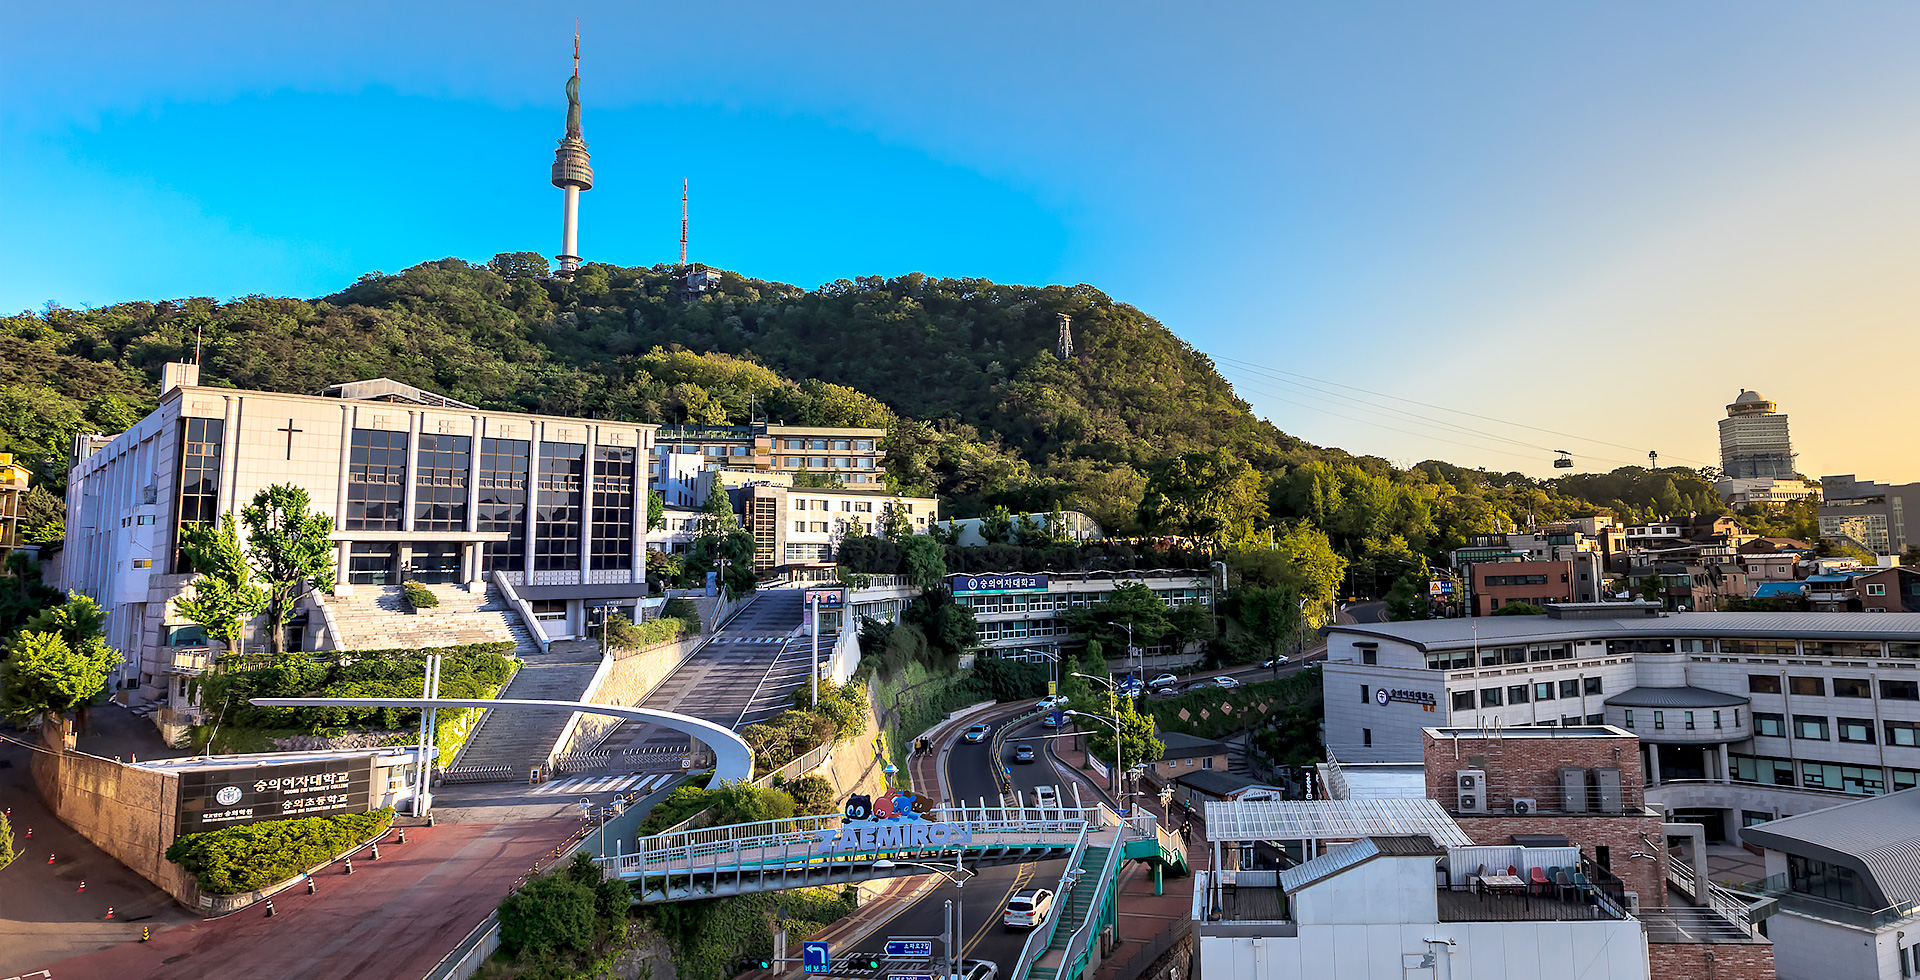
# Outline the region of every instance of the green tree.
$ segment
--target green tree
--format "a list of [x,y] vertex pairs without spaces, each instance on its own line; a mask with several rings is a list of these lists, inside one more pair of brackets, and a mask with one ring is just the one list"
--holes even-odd
[[20,524],[30,543],[44,543],[62,539],[64,535],[65,506],[63,502],[43,486],[35,485],[21,499]]
[[1397,578],[1385,598],[1389,621],[1403,621],[1427,618],[1429,581],[1425,573],[1408,572]]
[[995,505],[983,518],[978,531],[986,545],[1010,542],[1013,532],[1013,517],[1006,505]]
[[903,542],[914,536],[911,522],[907,515],[903,504],[893,501],[883,502],[879,528],[882,537],[890,541]]
[[3,870],[15,860],[17,856],[10,821],[6,814],[0,812],[0,870]]
[[[1153,716],[1139,712],[1132,698],[1123,698],[1118,700],[1117,709],[1121,735],[1120,760],[1122,770],[1141,763],[1159,761],[1164,755],[1165,743],[1155,734]],[[1113,715],[1111,711],[1102,716],[1107,719],[1107,724],[1090,721],[1083,724],[1088,733],[1088,753],[1094,757],[1104,760],[1113,758],[1114,748],[1112,723]]]
[[1137,581],[1119,585],[1103,600],[1069,611],[1065,619],[1073,635],[1100,640],[1101,645],[1125,649],[1130,637],[1135,648],[1151,645],[1167,633],[1170,626],[1167,605],[1150,589]]
[[335,551],[331,536],[335,527],[332,517],[311,511],[307,491],[294,485],[276,484],[259,491],[240,515],[247,529],[247,548],[254,575],[266,597],[270,650],[276,657],[285,651],[285,625],[295,602],[308,588],[331,594],[335,584]]
[[587,951],[592,947],[595,921],[595,895],[593,889],[560,871],[536,877],[509,896],[498,909],[501,945],[515,952],[553,952],[561,950]]
[[1257,646],[1258,651],[1277,659],[1286,645],[1299,635],[1300,598],[1294,588],[1287,585],[1248,585],[1243,582],[1234,592],[1227,604],[1234,622]]
[[1148,529],[1190,535],[1217,541],[1242,539],[1268,514],[1259,476],[1246,460],[1224,449],[1201,452],[1189,452],[1160,462],[1150,474],[1141,507],[1141,521]]
[[941,587],[947,573],[945,562],[945,548],[930,535],[914,535],[910,534],[901,543],[902,558],[905,571],[916,587],[924,592]]
[[182,527],[182,551],[189,565],[198,575],[192,582],[191,594],[174,599],[175,608],[182,616],[200,625],[207,639],[225,643],[230,651],[236,650],[248,622],[266,607],[267,597],[264,591],[252,582],[252,569],[240,546],[236,524],[231,515],[221,514],[217,528],[203,524],[187,524]]
[[647,530],[660,530],[665,528],[665,505],[663,495],[657,490],[648,492]]
[[99,630],[104,617],[91,599],[71,593],[66,603],[35,615],[7,642],[4,661],[0,663],[0,713],[24,723],[40,717],[56,724],[64,737],[68,715],[79,715],[83,724],[85,708],[106,691],[112,671],[123,661],[119,652],[105,645]]
[[524,252],[497,253],[487,264],[488,270],[505,279],[546,279],[550,273],[550,269],[547,259],[538,252]]
[[1638,584],[1640,595],[1643,600],[1656,602],[1660,601],[1663,586],[1659,575],[1649,574],[1640,580]]
[[1545,610],[1537,605],[1521,602],[1508,602],[1490,614],[1496,616],[1510,616],[1539,615],[1544,614]]
[[6,555],[0,566],[0,642],[9,636],[30,617],[42,610],[61,601],[61,594],[43,583],[41,571],[41,563],[26,551],[15,551]]

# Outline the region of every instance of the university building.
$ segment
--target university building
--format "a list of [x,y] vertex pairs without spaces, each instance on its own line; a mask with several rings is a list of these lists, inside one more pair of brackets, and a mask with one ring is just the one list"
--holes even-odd
[[[645,594],[646,506],[640,482],[651,446],[653,425],[488,411],[384,378],[336,385],[310,396],[200,386],[197,365],[168,365],[158,408],[117,438],[80,437],[67,491],[67,542],[56,582],[96,599],[108,613],[107,642],[127,655],[121,682],[152,697],[172,673],[193,673],[205,664],[204,639],[171,606],[191,578],[177,548],[182,526],[239,514],[259,491],[277,483],[306,489],[314,511],[333,516],[338,584],[334,597],[303,602],[286,639],[291,649],[365,648],[341,635],[327,603],[371,605],[372,596],[405,580],[457,586],[540,619],[549,638],[583,633],[587,605],[632,605]],[[200,649],[192,663],[175,663],[180,648]]]
[[[970,610],[976,618],[979,644],[986,651],[1009,655],[1025,652],[1056,657],[1070,632],[1064,614],[1072,609],[1086,607],[1109,598],[1122,585],[1137,584],[1147,588],[1169,607],[1197,604],[1210,607],[1213,600],[1212,580],[1208,571],[1194,570],[1119,571],[1023,573],[983,573],[950,575],[948,581],[956,603]],[[1143,650],[1148,657],[1178,657],[1181,651],[1153,648]]]
[[1920,613],[1662,613],[1654,603],[1551,605],[1546,615],[1333,626],[1323,676],[1328,750],[1343,762],[1412,762],[1421,760],[1422,729],[1441,725],[1499,731],[1539,727],[1615,726],[1638,736],[1648,801],[1680,819],[1704,823],[1710,839],[1738,842],[1745,826],[1920,785]]

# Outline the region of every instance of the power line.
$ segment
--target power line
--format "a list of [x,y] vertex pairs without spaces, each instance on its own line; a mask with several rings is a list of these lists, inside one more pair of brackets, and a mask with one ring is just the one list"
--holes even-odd
[[[1346,389],[1381,398],[1386,398],[1425,408],[1540,432],[1599,445],[1638,451],[1638,447],[1524,423],[1517,422],[1394,395],[1272,367],[1238,358],[1219,356],[1215,360],[1235,363],[1255,372],[1273,375],[1282,375]],[[1683,461],[1702,466],[1714,465],[1698,460],[1675,456]]]

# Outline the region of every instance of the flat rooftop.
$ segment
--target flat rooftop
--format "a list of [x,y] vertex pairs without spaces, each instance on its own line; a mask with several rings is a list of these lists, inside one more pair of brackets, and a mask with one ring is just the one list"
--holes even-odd
[[1331,626],[1329,636],[1365,637],[1411,644],[1424,650],[1539,642],[1560,642],[1571,639],[1661,636],[1792,638],[1838,640],[1882,639],[1909,642],[1920,640],[1920,613],[1686,612],[1651,617],[1562,619],[1548,616],[1501,616]]

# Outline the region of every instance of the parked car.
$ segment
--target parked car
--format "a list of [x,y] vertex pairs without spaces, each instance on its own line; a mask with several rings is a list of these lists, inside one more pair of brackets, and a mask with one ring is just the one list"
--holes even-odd
[[963,734],[963,740],[970,743],[979,743],[985,741],[991,733],[991,726],[981,723],[969,727]]
[[1003,914],[1003,922],[1008,930],[1021,929],[1033,929],[1046,923],[1053,909],[1054,893],[1046,889],[1027,889],[1016,893],[1010,897]]
[[1132,680],[1119,683],[1117,687],[1117,693],[1124,697],[1138,697],[1144,690],[1142,683],[1137,680]]
[[1176,675],[1169,673],[1165,673],[1154,678],[1148,682],[1148,686],[1154,688],[1159,688],[1165,686],[1173,686],[1178,685],[1179,681]]
[[997,963],[989,960],[964,960],[960,974],[960,980],[996,980],[998,971]]
[[1151,692],[1150,697],[1157,700],[1173,699],[1181,696],[1183,692],[1176,686],[1157,687]]
[[1034,763],[1037,759],[1037,753],[1033,744],[1023,743],[1015,746],[1012,755],[1012,760],[1017,763]]
[[1232,677],[1222,675],[1212,679],[1215,686],[1228,689],[1239,687],[1239,682]]

